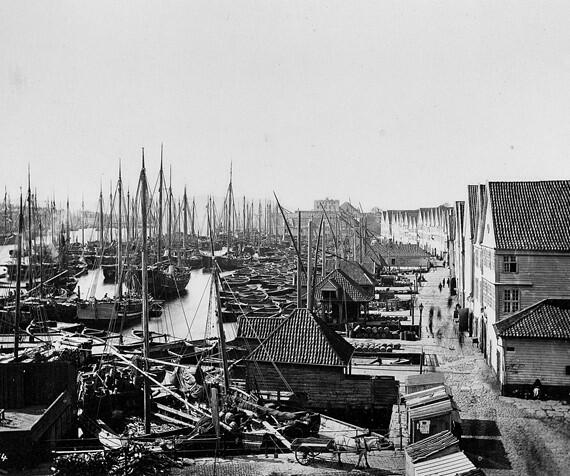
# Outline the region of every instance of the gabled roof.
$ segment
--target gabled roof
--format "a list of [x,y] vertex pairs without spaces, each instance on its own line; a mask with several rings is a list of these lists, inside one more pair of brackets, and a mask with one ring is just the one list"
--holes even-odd
[[351,279],[354,284],[361,286],[368,286],[376,284],[376,279],[365,267],[354,261],[344,260],[338,260],[338,267],[347,277]]
[[478,227],[479,211],[479,206],[478,193],[479,185],[468,185],[468,196],[469,212],[470,234],[469,238],[474,239],[476,235]]
[[508,338],[565,339],[570,339],[570,299],[545,299],[498,322],[493,325],[498,336]]
[[371,293],[368,293],[358,285],[339,268],[333,270],[318,283],[315,285],[315,293],[316,299],[321,300],[322,296],[322,291],[325,289],[330,289],[331,284],[334,288],[342,290],[342,295],[349,300],[356,302],[366,302],[371,301],[373,297]]
[[424,460],[446,449],[455,445],[459,445],[459,441],[450,431],[446,430],[445,431],[435,434],[410,445],[405,450],[412,462],[416,462]]
[[398,257],[429,257],[429,253],[422,249],[419,245],[411,243],[403,243],[405,244],[391,242],[387,243],[383,242],[372,245],[372,247],[383,259]]
[[281,316],[271,317],[254,317],[240,316],[238,319],[238,329],[235,338],[254,339],[261,341],[265,339],[284,321],[285,317]]
[[508,182],[489,182],[489,196],[495,232],[496,245],[497,249],[514,250],[545,251],[570,251],[570,180],[557,180],[555,181]]
[[354,351],[353,346],[327,326],[325,322],[307,309],[295,309],[245,360],[290,364],[328,366],[344,367],[348,364]]

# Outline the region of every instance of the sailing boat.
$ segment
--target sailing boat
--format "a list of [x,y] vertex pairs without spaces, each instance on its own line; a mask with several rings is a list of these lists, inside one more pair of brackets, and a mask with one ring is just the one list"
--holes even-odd
[[[172,251],[172,188],[171,183],[168,189],[168,244],[166,260],[162,243],[163,201],[163,189],[164,179],[162,155],[162,144],[161,146],[161,162],[159,176],[158,225],[157,248],[157,261],[152,265],[147,268],[148,288],[151,295],[157,299],[163,299],[177,297],[184,293],[191,277],[191,271],[189,267],[179,266],[174,262]],[[138,283],[142,283],[142,266],[136,271]]]
[[[114,298],[97,299],[93,297],[87,300],[78,300],[77,307],[77,311],[78,321],[92,327],[100,329],[111,329],[115,326],[115,330],[122,329],[124,325],[136,322],[140,322],[144,312],[144,306],[145,300],[131,295],[123,296],[123,270],[122,247],[122,216],[119,212],[119,222],[117,256],[118,261],[116,277],[116,290]],[[121,208],[122,202],[122,186],[121,171],[119,170],[118,192],[119,198],[119,209]],[[150,305],[152,309],[153,315],[160,315],[161,311],[160,303],[151,301]],[[101,229],[101,244],[103,234]]]

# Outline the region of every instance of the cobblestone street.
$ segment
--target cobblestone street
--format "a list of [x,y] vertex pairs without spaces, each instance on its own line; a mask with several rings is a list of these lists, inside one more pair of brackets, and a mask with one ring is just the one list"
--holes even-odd
[[[421,286],[417,306],[421,302],[424,306],[424,332],[421,340],[425,350],[436,355],[440,365],[439,370],[446,374],[446,382],[451,388],[463,422],[463,442],[469,456],[481,455],[478,465],[490,476],[559,475],[570,474],[570,457],[568,449],[570,445],[570,406],[566,403],[555,401],[538,401],[501,397],[495,378],[477,348],[473,346],[470,338],[466,338],[464,345],[460,347],[453,329],[451,313],[455,302],[449,311],[447,305],[449,287],[439,291],[438,284],[448,277],[449,270],[440,267],[425,275],[427,281]],[[445,331],[441,343],[429,336],[426,327],[426,314],[431,306],[442,309],[442,321],[434,320],[434,334],[440,326]]]

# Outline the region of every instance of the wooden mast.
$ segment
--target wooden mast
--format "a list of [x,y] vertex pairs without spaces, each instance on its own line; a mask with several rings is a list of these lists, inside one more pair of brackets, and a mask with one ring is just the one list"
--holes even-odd
[[212,234],[212,228],[209,222],[211,251],[212,255],[212,277],[215,291],[216,307],[216,319],[218,328],[220,348],[222,359],[223,370],[225,390],[227,394],[229,387],[229,377],[226,346],[225,335],[222,319],[222,308],[220,294],[220,286],[219,282],[217,260],[214,247],[214,238]]
[[157,262],[160,262],[162,258],[162,231],[163,211],[162,207],[163,197],[163,145],[161,142],[160,172],[159,170],[159,206],[158,229],[157,252]]
[[312,281],[313,268],[312,261],[312,221],[310,218],[308,222],[307,245],[307,287],[306,291],[307,297],[307,310],[312,311],[313,304]]
[[297,261],[297,305],[298,309],[302,308],[302,295],[301,272],[302,265],[301,256],[301,212],[299,209],[298,214],[297,239],[298,246]]
[[117,269],[116,282],[117,288],[114,295],[121,299],[122,297],[122,279],[123,269],[122,246],[122,187],[121,166],[119,163],[118,190],[117,189],[118,197],[118,236],[117,259]]
[[14,357],[17,361],[19,354],[19,329],[21,318],[20,300],[21,284],[21,269],[22,247],[23,224],[24,220],[22,207],[22,195],[20,192],[20,203],[19,218],[17,244],[17,261],[16,284],[15,311],[14,343]]
[[[142,254],[141,258],[142,282],[142,301],[143,335],[143,367],[146,374],[148,374],[149,368],[149,323],[148,300],[148,286],[147,263],[147,185],[144,158],[144,147],[142,150],[142,168],[140,176],[141,194],[142,237]],[[151,394],[150,383],[148,378],[144,378],[144,430],[146,434],[150,433],[150,420],[151,404],[150,400]]]
[[104,245],[104,221],[103,208],[103,204],[102,183],[100,187],[99,208],[99,213],[100,217],[99,224],[99,232],[100,248],[100,252],[101,256],[103,255]]
[[168,201],[168,235],[167,233],[168,239],[168,260],[170,264],[172,245],[172,182],[171,165],[170,167],[169,178]]
[[28,164],[28,199],[27,197],[28,205],[28,249],[28,271],[29,289],[33,289],[33,258],[32,235],[32,199],[30,179],[30,169]]
[[82,195],[82,217],[81,221],[82,233],[82,249],[84,249],[85,243],[85,219],[84,202],[84,198]]
[[186,238],[188,231],[188,221],[187,223],[188,215],[188,202],[186,186],[184,187],[183,204],[183,229],[182,244],[184,251],[186,248]]

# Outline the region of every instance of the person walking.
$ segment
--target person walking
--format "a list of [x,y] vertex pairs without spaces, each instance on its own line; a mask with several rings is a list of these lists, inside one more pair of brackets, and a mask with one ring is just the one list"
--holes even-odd
[[440,294],[442,291],[442,286],[441,281],[438,286]]
[[430,309],[428,323],[428,329],[431,337],[433,338],[434,336],[433,329],[433,325],[434,309],[432,306]]

